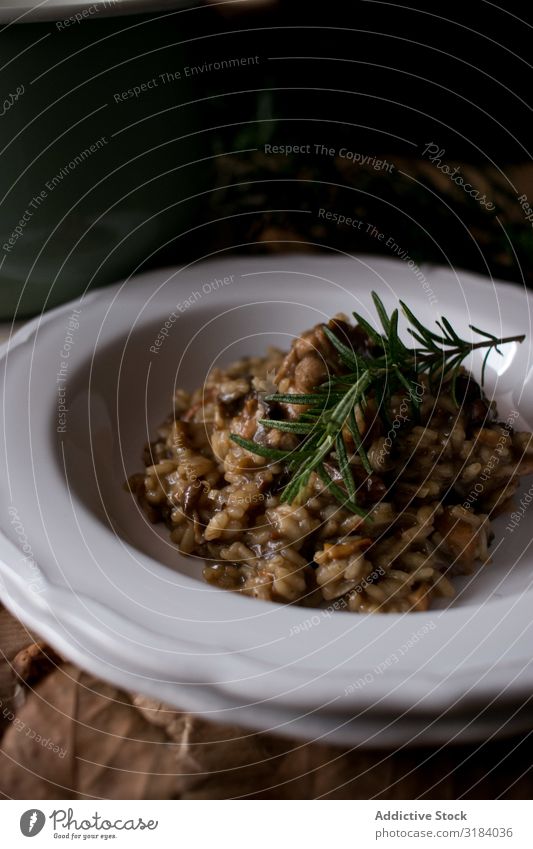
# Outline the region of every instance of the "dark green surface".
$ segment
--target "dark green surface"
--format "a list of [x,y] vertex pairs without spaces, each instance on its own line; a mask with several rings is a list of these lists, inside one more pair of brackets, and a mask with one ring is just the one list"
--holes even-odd
[[[154,18],[95,18],[64,30],[51,23],[10,27],[0,32],[0,54],[5,65],[0,75],[4,92],[22,92],[1,119],[0,194],[4,199],[0,209],[1,282],[0,317],[27,316],[71,298],[91,286],[102,285],[133,272],[138,264],[171,237],[195,223],[201,205],[197,195],[210,187],[212,143],[205,130],[211,120],[205,103],[186,105],[192,100],[205,97],[205,78],[175,79],[169,76],[202,59],[202,44],[179,45],[179,41],[196,36],[193,13]],[[122,97],[122,92],[145,83],[145,90],[136,97]]]

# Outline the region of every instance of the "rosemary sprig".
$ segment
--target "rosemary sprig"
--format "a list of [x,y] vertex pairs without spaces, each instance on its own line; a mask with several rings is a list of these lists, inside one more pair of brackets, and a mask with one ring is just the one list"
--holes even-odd
[[[232,434],[231,439],[246,450],[276,462],[283,462],[292,477],[282,493],[281,501],[290,503],[302,502],[312,473],[316,473],[335,498],[354,513],[365,516],[365,512],[357,502],[357,487],[353,472],[353,464],[357,457],[367,476],[374,473],[366,450],[365,439],[357,423],[357,413],[366,411],[369,400],[373,399],[385,421],[390,421],[390,404],[392,395],[400,391],[407,393],[414,420],[418,417],[421,400],[419,392],[421,375],[426,375],[431,389],[438,391],[438,381],[450,380],[453,400],[459,406],[456,394],[456,382],[464,361],[473,351],[486,348],[481,371],[481,386],[484,382],[487,361],[492,349],[501,355],[500,345],[524,341],[524,335],[499,338],[470,324],[472,332],[482,337],[479,341],[471,342],[461,339],[445,316],[436,322],[438,332],[425,327],[401,300],[400,306],[409,324],[408,331],[418,345],[410,349],[399,337],[399,311],[395,308],[389,316],[378,294],[373,292],[372,297],[382,330],[377,330],[363,317],[354,311],[353,316],[373,344],[373,353],[362,355],[338,336],[331,326],[323,325],[324,334],[337,352],[344,371],[332,376],[323,384],[304,394],[276,393],[266,396],[265,401],[307,408],[294,420],[261,418],[261,426],[293,434],[301,439],[296,450],[281,450]],[[337,482],[331,477],[324,462],[331,455],[335,457],[339,475]],[[355,450],[346,441],[346,431]]]

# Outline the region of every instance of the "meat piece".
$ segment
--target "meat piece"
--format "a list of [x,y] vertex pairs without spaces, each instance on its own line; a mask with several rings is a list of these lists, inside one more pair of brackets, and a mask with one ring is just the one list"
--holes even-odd
[[[340,360],[337,351],[324,332],[323,325],[319,324],[304,333],[294,341],[288,354],[284,357],[275,379],[279,391],[283,393],[296,394],[305,394],[310,393],[326,381],[329,375],[341,373],[345,369]],[[330,321],[328,325],[345,344],[351,345],[350,334],[353,329],[339,316]],[[284,408],[289,419],[295,419],[307,408],[303,406],[286,404]]]
[[455,386],[455,393],[459,404],[467,402],[474,402],[474,401],[483,399],[483,393],[480,386],[470,374],[466,373],[457,375]]
[[328,370],[325,361],[314,353],[309,353],[300,360],[296,366],[294,372],[294,387],[296,392],[304,394],[313,390],[327,379]]
[[326,361],[332,357],[334,350],[324,333],[322,325],[318,325],[304,333],[299,337],[293,341],[290,351],[284,357],[276,376],[275,382],[278,386],[287,380],[294,390],[294,383],[295,371],[298,365],[304,358],[312,357],[318,360],[319,362]]
[[434,522],[436,530],[440,533],[443,539],[442,544],[442,549],[453,557],[454,561],[467,572],[471,569],[478,556],[479,546],[479,534],[482,528],[481,521],[477,526],[471,521],[471,517],[465,512],[465,519],[461,518],[460,513],[464,508],[456,507],[445,507],[440,515],[436,515]]
[[250,390],[250,382],[245,378],[240,378],[236,379],[224,381],[219,387],[218,396],[219,400],[224,404],[229,404],[243,398],[247,395]]

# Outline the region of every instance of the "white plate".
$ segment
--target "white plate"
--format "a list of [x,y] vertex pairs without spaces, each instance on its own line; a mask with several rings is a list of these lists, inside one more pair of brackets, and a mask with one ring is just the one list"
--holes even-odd
[[[315,735],[317,727],[333,729],[358,711],[370,709],[379,726],[409,711],[410,722],[422,724],[446,711],[446,723],[460,723],[494,700],[494,717],[530,694],[533,683],[531,656],[531,568],[529,516],[510,534],[504,518],[496,521],[493,563],[458,584],[458,595],[448,608],[405,615],[328,614],[253,600],[212,588],[201,581],[201,561],[179,556],[162,527],[149,525],[122,485],[126,476],[139,469],[142,446],[169,411],[174,385],[197,386],[212,365],[264,350],[269,343],[287,347],[295,333],[338,311],[370,313],[370,289],[378,289],[388,307],[403,297],[427,323],[445,314],[464,335],[470,322],[500,335],[527,333],[523,346],[510,345],[489,360],[487,386],[499,403],[501,419],[518,408],[524,428],[532,421],[530,297],[515,287],[456,272],[423,268],[423,280],[405,263],[366,257],[350,258],[291,257],[232,259],[180,269],[155,271],[54,311],[23,327],[2,352],[4,379],[3,438],[0,462],[0,550],[3,600],[27,623],[41,629],[60,651],[105,677],[131,689],[148,692],[182,707],[260,727],[287,717],[298,718],[298,733]],[[360,740],[364,722],[351,724],[346,737]],[[159,346],[155,342],[167,322],[168,334]],[[64,420],[59,418],[58,402],[69,408]],[[397,740],[409,725],[397,721]]]

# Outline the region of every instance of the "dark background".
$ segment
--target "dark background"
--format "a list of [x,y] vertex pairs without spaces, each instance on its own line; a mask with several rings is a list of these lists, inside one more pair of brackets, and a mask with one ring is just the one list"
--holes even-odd
[[[505,9],[481,0],[461,4],[417,2],[408,6],[371,0],[312,4],[283,0],[279,3],[223,5],[198,10],[198,20],[217,35],[207,52],[213,61],[225,55],[258,54],[260,63],[242,70],[204,76],[205,95],[220,95],[210,116],[227,126],[211,133],[214,151],[258,149],[217,161],[214,190],[203,209],[201,232],[160,252],[149,264],[194,258],[207,243],[214,250],[293,250],[302,242],[306,250],[387,251],[367,234],[319,221],[315,212],[320,206],[372,222],[416,260],[467,268],[513,281],[532,284],[533,234],[516,197],[526,191],[533,195],[530,162],[531,93],[533,85],[532,27],[519,3],[506,4]],[[395,165],[392,172],[357,166],[336,157],[310,155],[276,156],[264,154],[264,144],[322,144],[383,158]],[[491,212],[464,193],[422,155],[428,143],[437,143],[449,168],[460,165],[460,173],[495,205]]]
[[[79,295],[84,288],[112,283],[144,268],[195,261],[220,252],[323,251],[391,254],[388,238],[415,261],[468,269],[533,286],[533,230],[517,198],[533,202],[533,168],[530,153],[533,14],[510,2],[503,8],[485,0],[461,3],[416,3],[410,7],[376,0],[311,4],[293,0],[198,2],[183,7],[174,5],[142,16],[91,14],[82,22],[60,28],[52,21],[0,26],[1,81],[7,97],[23,84],[25,93],[0,119],[0,244],[4,246],[36,193],[81,151],[102,135],[108,140],[99,152],[68,173],[25,227],[23,237],[3,255],[0,271],[0,318],[29,316]],[[314,152],[315,144],[387,161],[386,170]],[[116,94],[181,69],[181,80],[118,101]],[[366,231],[319,218],[321,208],[373,225],[384,237],[381,242]],[[490,210],[457,186],[441,168],[454,170],[490,202]],[[265,152],[265,145],[309,145],[310,152],[285,156]],[[253,64],[208,69],[210,64],[254,56]],[[440,170],[423,152],[430,143],[442,151]],[[188,76],[183,69],[190,64],[206,69]]]
[[258,89],[273,87],[271,99],[276,119],[290,118],[292,127],[283,127],[283,136],[296,139],[309,134],[308,118],[321,119],[320,133],[325,142],[346,138],[341,125],[328,127],[326,122],[344,120],[357,126],[354,135],[361,149],[401,154],[409,151],[400,137],[420,144],[437,136],[449,157],[483,164],[489,159],[501,165],[529,160],[530,95],[532,86],[531,24],[524,19],[527,4],[505,3],[505,9],[481,0],[461,4],[416,2],[406,5],[370,0],[313,4],[282,0],[246,11],[246,5],[234,7],[231,14],[225,6],[214,7],[214,29],[241,30],[223,41],[229,53],[245,46],[262,57],[303,57],[260,65],[248,75],[247,84]]

